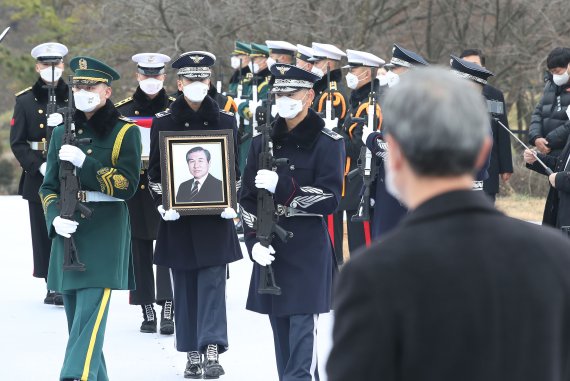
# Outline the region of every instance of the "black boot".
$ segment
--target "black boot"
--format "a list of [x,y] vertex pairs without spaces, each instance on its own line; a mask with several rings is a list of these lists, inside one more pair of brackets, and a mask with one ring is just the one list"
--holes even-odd
[[44,304],[54,304],[54,297],[55,293],[49,290],[48,289],[46,297],[44,299]]
[[197,379],[201,379],[203,372],[201,358],[201,354],[197,351],[192,351],[187,353],[187,359],[188,359],[184,373],[184,378]]
[[55,291],[53,299],[53,304],[57,306],[63,306],[63,298],[61,293]]
[[204,362],[204,374],[203,379],[216,379],[225,374],[223,367],[219,364],[218,353],[218,346],[215,344],[211,344],[207,346]]
[[162,307],[161,316],[160,329],[160,333],[166,335],[172,335],[174,332],[173,309],[173,303],[171,300],[167,300]]
[[140,332],[147,333],[157,333],[157,323],[156,314],[152,304],[147,305],[142,305],[143,317],[144,319],[142,323],[140,328]]

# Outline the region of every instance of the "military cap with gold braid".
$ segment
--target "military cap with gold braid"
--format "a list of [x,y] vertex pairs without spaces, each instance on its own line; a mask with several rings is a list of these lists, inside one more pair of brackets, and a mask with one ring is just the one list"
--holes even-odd
[[251,53],[251,45],[244,42],[238,41],[237,42],[236,40],[234,49],[231,54],[232,55],[250,55]]
[[116,71],[106,64],[96,59],[85,56],[79,56],[71,59],[69,65],[74,73],[74,81],[81,84],[90,84],[103,83],[110,85],[112,81],[120,79],[120,75]]
[[255,43],[251,43],[251,51],[250,56],[255,57],[269,57],[269,48],[265,45]]

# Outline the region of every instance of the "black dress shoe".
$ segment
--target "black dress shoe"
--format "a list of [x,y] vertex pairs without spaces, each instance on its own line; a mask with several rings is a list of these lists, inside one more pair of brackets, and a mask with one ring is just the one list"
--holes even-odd
[[53,300],[53,304],[57,306],[63,306],[63,298],[61,293],[55,292],[54,295]]
[[55,293],[48,290],[47,293],[46,297],[44,299],[44,304],[54,304],[54,297]]

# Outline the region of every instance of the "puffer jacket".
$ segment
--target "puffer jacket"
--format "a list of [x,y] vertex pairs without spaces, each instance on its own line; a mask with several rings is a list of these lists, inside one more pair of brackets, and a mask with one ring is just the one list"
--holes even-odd
[[570,83],[560,86],[555,85],[552,81],[548,81],[545,86],[542,98],[536,107],[531,118],[531,123],[529,129],[529,142],[534,145],[535,140],[541,137],[546,138],[552,151],[549,155],[558,156],[565,145],[570,133],[570,123],[566,111],[570,103]]

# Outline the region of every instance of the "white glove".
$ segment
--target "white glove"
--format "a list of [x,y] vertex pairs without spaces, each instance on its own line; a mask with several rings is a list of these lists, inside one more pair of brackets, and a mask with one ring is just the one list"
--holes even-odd
[[324,119],[325,124],[325,128],[332,130],[332,129],[337,127],[338,125],[338,118],[333,118],[335,119],[331,120]]
[[226,219],[233,219],[237,217],[237,215],[236,211],[232,208],[225,208],[223,212],[220,214],[221,218]]
[[63,118],[62,114],[58,113],[53,113],[52,115],[51,113],[47,119],[47,125],[51,127],[54,127],[62,124],[63,122]]
[[365,145],[367,140],[367,139],[369,136],[373,131],[372,127],[370,127],[366,125],[364,125],[362,131],[362,141]]
[[77,230],[78,222],[71,220],[62,218],[58,216],[54,218],[52,224],[55,229],[56,233],[66,238],[70,238],[73,233]]
[[269,170],[261,169],[260,171],[259,169],[255,178],[255,183],[256,187],[261,189],[265,189],[272,193],[275,193],[276,186],[278,182],[279,178],[277,173]]
[[81,168],[83,164],[86,157],[85,153],[79,148],[75,146],[66,144],[61,147],[59,152],[59,156],[60,160],[69,161],[75,166]]
[[45,162],[41,164],[39,168],[39,172],[43,175],[41,176],[45,176],[47,165],[47,163]]
[[258,264],[262,266],[266,266],[272,263],[275,258],[272,254],[275,254],[275,251],[271,245],[267,248],[263,246],[258,242],[253,246],[252,251],[252,257]]
[[180,214],[175,210],[171,209],[165,211],[162,205],[158,205],[157,209],[164,221],[174,221],[179,219],[180,218]]

